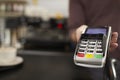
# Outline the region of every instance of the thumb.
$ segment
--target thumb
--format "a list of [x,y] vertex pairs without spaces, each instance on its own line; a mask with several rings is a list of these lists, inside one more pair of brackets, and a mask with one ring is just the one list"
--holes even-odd
[[76,32],[76,36],[77,42],[78,42],[80,38],[83,31],[85,31],[85,29],[89,26],[85,25],[80,26],[79,28],[77,28]]

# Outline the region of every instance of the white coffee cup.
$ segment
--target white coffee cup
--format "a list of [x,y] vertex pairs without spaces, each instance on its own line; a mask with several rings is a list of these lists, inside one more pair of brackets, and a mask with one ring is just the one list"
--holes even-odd
[[9,63],[15,60],[17,52],[17,49],[13,47],[1,47],[0,50],[0,65]]

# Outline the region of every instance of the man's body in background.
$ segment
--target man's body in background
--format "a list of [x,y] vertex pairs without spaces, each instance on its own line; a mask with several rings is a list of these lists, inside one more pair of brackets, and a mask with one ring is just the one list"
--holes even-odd
[[[70,13],[68,21],[68,28],[70,32],[71,39],[74,41],[78,40],[80,35],[80,30],[81,32],[83,28],[78,26],[85,25],[87,25],[91,27],[102,26],[110,26],[112,27],[113,35],[112,33],[111,47],[110,47],[112,52],[110,54],[111,56],[116,58],[120,58],[120,52],[119,54],[120,48],[120,47],[117,47],[120,42],[118,37],[120,30],[120,0],[70,0],[70,5],[69,9]],[[118,40],[118,44],[117,42]]]

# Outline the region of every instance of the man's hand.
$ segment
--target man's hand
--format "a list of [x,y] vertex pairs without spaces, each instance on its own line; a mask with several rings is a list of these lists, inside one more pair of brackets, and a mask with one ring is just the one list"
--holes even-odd
[[[82,31],[86,29],[88,26],[87,25],[83,25],[79,27],[78,27],[74,33],[73,35],[72,33],[72,38],[74,42],[78,42],[79,38],[81,37]],[[110,52],[115,50],[118,46],[117,40],[118,38],[118,33],[117,32],[113,32],[111,37],[110,48],[109,52],[110,50]]]
[[86,29],[87,27],[87,25],[83,25],[77,28],[77,29],[72,31],[70,35],[72,41],[76,43],[76,41],[77,43],[80,37],[81,37],[82,31]]

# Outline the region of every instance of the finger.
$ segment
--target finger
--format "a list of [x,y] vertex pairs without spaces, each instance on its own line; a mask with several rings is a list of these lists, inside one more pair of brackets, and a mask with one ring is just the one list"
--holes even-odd
[[113,48],[117,48],[118,47],[118,43],[111,43],[110,47]]
[[111,43],[112,41],[112,43],[116,43],[118,38],[118,33],[117,32],[113,32],[112,35]]
[[78,42],[81,36],[82,32],[83,31],[77,30],[76,32],[76,36],[77,42]]
[[113,51],[118,47],[118,43],[111,43],[110,48],[110,52]]
[[72,37],[70,37],[73,42],[76,43],[77,42],[76,35],[75,31],[71,33],[73,34],[69,35]]

